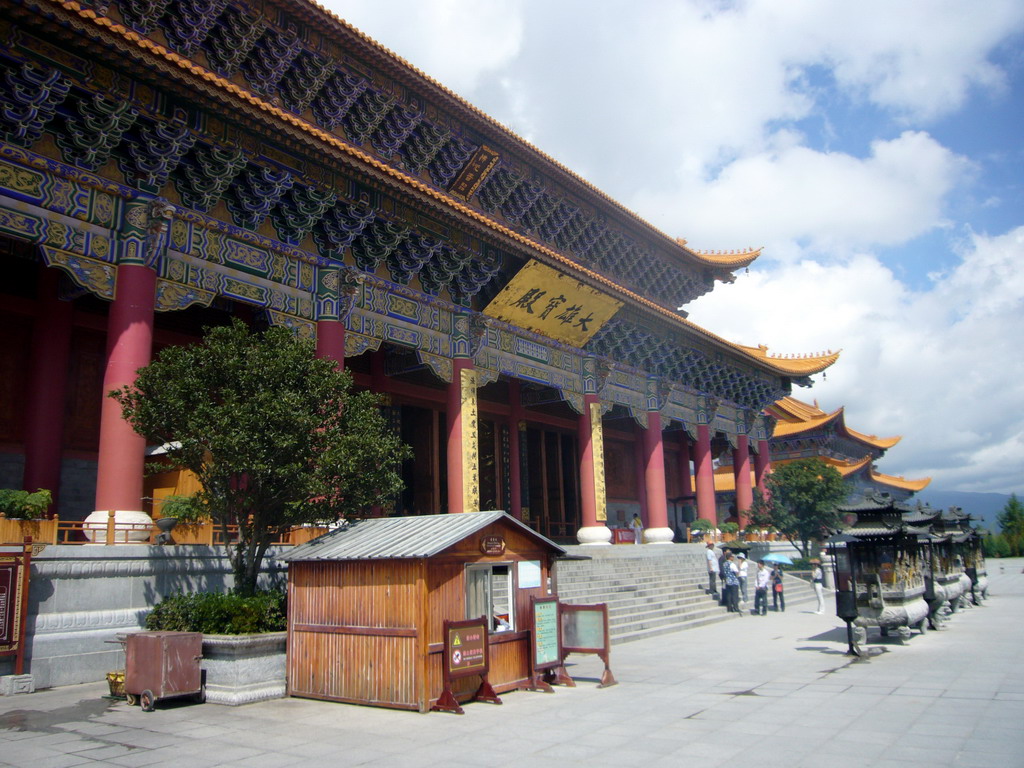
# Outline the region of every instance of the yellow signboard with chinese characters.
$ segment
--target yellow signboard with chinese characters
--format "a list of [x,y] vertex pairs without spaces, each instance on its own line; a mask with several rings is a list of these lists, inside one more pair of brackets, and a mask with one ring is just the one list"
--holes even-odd
[[593,336],[621,307],[622,303],[600,292],[571,277],[538,262],[530,261],[484,309],[485,314],[577,347],[582,348]]

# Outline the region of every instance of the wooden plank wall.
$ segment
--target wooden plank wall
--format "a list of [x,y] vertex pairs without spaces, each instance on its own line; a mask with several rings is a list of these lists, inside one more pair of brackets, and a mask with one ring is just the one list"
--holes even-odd
[[293,563],[290,567],[288,680],[291,695],[418,709],[420,674],[417,670],[417,617],[420,606],[417,578],[421,565],[419,561],[388,560],[332,563]]

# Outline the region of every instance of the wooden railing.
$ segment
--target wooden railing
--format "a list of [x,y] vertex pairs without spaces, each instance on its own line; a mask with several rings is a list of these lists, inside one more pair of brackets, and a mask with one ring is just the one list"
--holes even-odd
[[[62,521],[56,516],[50,519],[32,520],[8,519],[0,512],[0,543],[20,543],[27,536],[31,536],[35,544],[68,544],[73,545],[96,544],[112,545],[131,544],[155,544],[159,531],[154,524],[141,524],[116,522],[115,513],[110,511],[106,522]],[[172,538],[175,545],[223,545],[238,541],[238,526],[228,526],[226,540],[222,528],[209,522],[199,524],[179,525],[172,530]],[[324,526],[296,526],[276,537],[272,543],[276,545],[295,545],[304,543],[328,531]]]

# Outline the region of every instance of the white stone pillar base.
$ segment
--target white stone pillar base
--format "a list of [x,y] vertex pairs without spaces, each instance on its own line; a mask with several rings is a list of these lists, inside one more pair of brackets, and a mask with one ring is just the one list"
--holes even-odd
[[646,544],[669,544],[673,543],[674,537],[674,531],[670,528],[665,527],[663,528],[648,528],[643,531],[643,542]]
[[577,539],[580,544],[586,546],[603,546],[611,544],[612,534],[609,528],[604,525],[583,527],[577,531]]
[[[114,519],[115,523],[114,543],[147,543],[152,533],[153,519],[146,513],[141,511],[125,510],[116,510]],[[99,510],[91,513],[84,521],[87,525],[85,532],[86,537],[94,544],[107,544],[107,527],[109,512],[105,510]]]

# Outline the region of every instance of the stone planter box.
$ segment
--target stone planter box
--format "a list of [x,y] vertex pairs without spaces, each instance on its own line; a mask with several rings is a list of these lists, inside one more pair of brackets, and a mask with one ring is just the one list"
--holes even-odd
[[206,697],[207,702],[233,706],[282,697],[286,695],[286,632],[252,635],[203,635],[203,656],[202,667],[205,673]]

